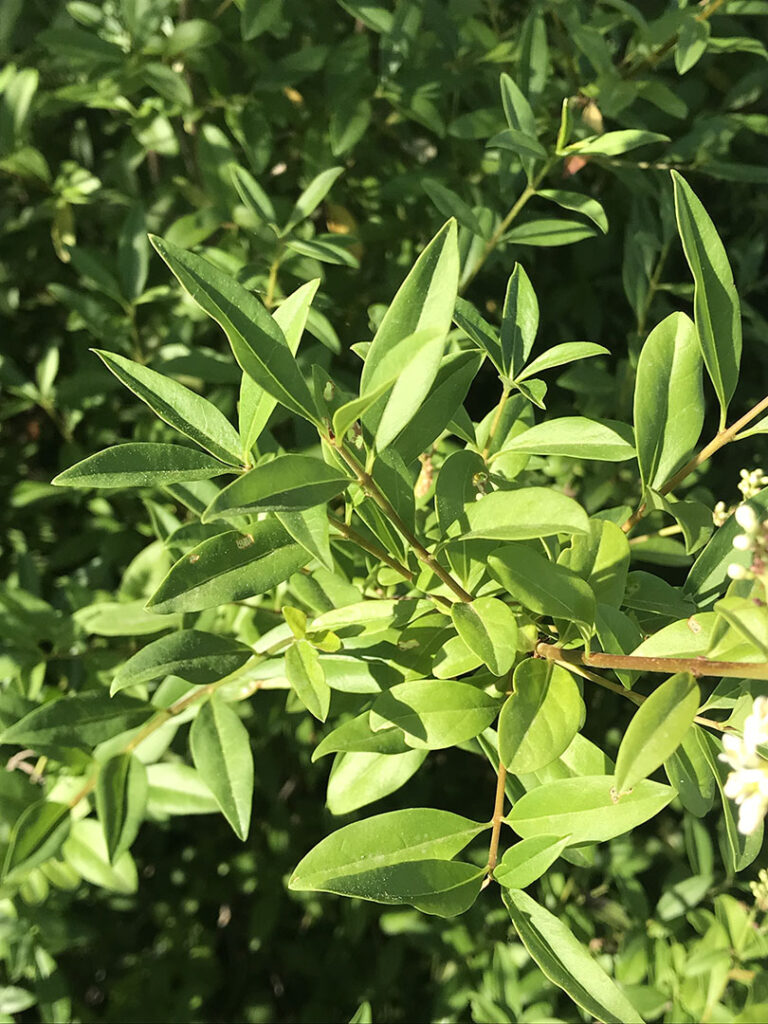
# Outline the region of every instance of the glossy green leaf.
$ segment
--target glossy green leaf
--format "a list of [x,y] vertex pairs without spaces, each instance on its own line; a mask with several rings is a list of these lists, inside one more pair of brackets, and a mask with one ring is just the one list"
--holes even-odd
[[574,621],[582,626],[591,627],[595,613],[595,598],[590,586],[582,579],[564,566],[554,564],[541,554],[522,545],[509,545],[495,551],[488,559],[488,566],[491,573],[512,597],[534,613]]
[[602,205],[596,200],[581,193],[557,189],[543,189],[537,191],[536,195],[553,202],[562,208],[582,214],[588,218],[605,234],[608,230],[608,220]]
[[440,213],[447,218],[455,217],[458,223],[462,225],[479,237],[487,238],[488,234],[469,205],[456,193],[434,178],[423,178],[421,182],[422,187]]
[[498,728],[500,756],[508,771],[517,774],[534,772],[553,761],[565,751],[584,722],[585,710],[579,689],[570,672],[543,659],[530,658],[520,663],[516,668],[513,679],[513,692],[504,703],[499,718]]
[[692,13],[684,20],[679,30],[674,53],[675,67],[678,74],[682,76],[695,66],[706,50],[711,28],[709,21],[700,19]]
[[324,506],[317,506],[306,510],[280,512],[276,513],[276,518],[295,541],[302,546],[309,555],[317,559],[328,570],[333,571],[333,557],[331,552],[329,523],[327,511]]
[[[243,373],[240,390],[238,419],[244,462],[250,464],[252,450],[277,404],[277,400],[270,391],[266,390],[247,373]],[[319,284],[319,278],[304,284],[286,298],[272,314],[272,318],[283,332],[290,352],[296,354],[311,311],[311,304]]]
[[648,777],[675,751],[693,723],[700,701],[700,693],[691,672],[680,672],[658,686],[637,710],[624,734],[616,760],[615,785],[619,795],[631,790],[639,781]]
[[244,205],[261,220],[271,224],[275,222],[276,216],[271,200],[253,176],[245,169],[236,165],[232,167],[232,179],[239,196]]
[[505,852],[500,862],[494,870],[493,877],[503,887],[513,889],[525,889],[544,874],[557,859],[569,843],[569,837],[540,835],[519,841]]
[[692,451],[700,435],[704,417],[701,358],[694,323],[682,313],[673,313],[658,325],[647,338],[638,361],[635,389],[634,414],[636,445],[642,480],[647,487],[658,488],[669,479]]
[[564,922],[520,890],[504,890],[502,897],[518,933],[528,952],[548,979],[560,988],[591,1017],[607,1024],[643,1024],[642,1018],[623,992],[576,938]]
[[502,365],[502,371],[511,379],[515,379],[526,363],[535,339],[539,321],[539,308],[537,299],[529,278],[521,265],[517,263],[508,281],[503,309],[500,338]]
[[395,728],[373,731],[370,724],[368,711],[343,723],[328,734],[317,746],[312,757],[313,762],[330,753],[345,751],[351,751],[386,754],[401,754],[410,750],[400,729]]
[[603,133],[569,145],[564,152],[571,153],[604,156],[617,156],[649,143],[664,142],[670,142],[669,136],[655,132],[637,129],[624,129]]
[[521,223],[510,229],[503,237],[502,242],[510,244],[526,245],[549,248],[573,244],[596,236],[595,230],[582,222],[573,220],[549,218],[538,218]]
[[221,326],[227,336],[239,365],[258,384],[289,410],[314,423],[317,417],[314,402],[282,330],[255,296],[207,260],[155,236],[151,236],[152,244],[168,265],[183,287],[200,307]]
[[[514,132],[519,133],[519,137],[535,140],[537,135],[536,119],[529,101],[513,79],[508,74],[504,73],[500,77],[500,85],[502,104],[508,127]],[[522,153],[522,162],[525,171],[530,181],[536,160],[541,157],[528,156]]]
[[143,401],[164,421],[208,451],[217,458],[231,465],[240,466],[240,442],[237,432],[216,406],[177,381],[144,365],[114,353],[101,350],[95,350],[109,370],[127,387]]
[[547,152],[534,136],[514,128],[506,128],[492,137],[486,144],[486,148],[492,148],[508,150],[524,157],[539,159],[546,158]]
[[332,425],[334,436],[343,439],[354,422],[362,418],[367,411],[394,385],[395,377],[382,381],[375,389],[345,403],[336,410],[333,416]]
[[[683,587],[684,594],[688,595],[700,606],[709,607],[722,593],[728,581],[727,569],[729,564],[735,563],[747,568],[753,558],[752,552],[733,549],[733,539],[739,534],[743,532],[732,514],[717,531],[698,557],[691,569]],[[744,504],[753,509],[760,520],[768,514],[768,488],[765,488]]]
[[600,461],[627,461],[635,456],[634,440],[631,428],[617,421],[589,419],[578,415],[545,420],[504,443],[502,453],[517,452],[541,455],[552,455]]
[[66,839],[71,827],[71,809],[68,805],[51,801],[39,800],[26,807],[15,823],[11,832],[1,875],[5,878],[21,868],[30,870],[56,854]]
[[726,795],[724,788],[730,769],[720,758],[723,746],[714,738],[701,729],[699,735],[702,749],[710,767],[717,786],[722,804],[725,827],[725,843],[722,847],[726,870],[730,876],[742,871],[756,859],[763,847],[764,823],[760,822],[757,828],[749,835],[742,834],[738,828],[739,806]]
[[522,381],[551,368],[598,355],[609,354],[609,350],[600,345],[584,342],[570,342],[554,346],[535,358],[522,370],[515,377],[516,382]]
[[179,815],[206,814],[217,812],[219,808],[216,799],[197,771],[189,765],[181,763],[160,763],[147,766],[147,773],[149,788],[148,792],[147,813],[154,818]]
[[152,717],[155,709],[144,702],[121,694],[111,697],[105,691],[87,691],[43,704],[6,729],[0,736],[0,743],[31,747],[39,751],[51,746],[89,748],[120,733],[142,724]]
[[326,502],[342,491],[349,482],[349,477],[320,459],[303,454],[284,454],[260,465],[239,477],[219,492],[203,514],[202,521],[208,522],[221,518],[229,518],[261,512],[301,511]]
[[333,235],[329,236],[316,236],[310,240],[298,239],[293,239],[286,242],[287,248],[299,254],[324,263],[349,267],[355,269],[359,268],[359,262],[348,246],[338,241],[338,236]]
[[323,200],[335,182],[345,169],[341,166],[335,166],[319,173],[309,184],[300,195],[295,204],[287,222],[281,232],[283,236],[287,234],[298,224],[309,216]]
[[620,799],[616,798],[614,777],[609,775],[568,778],[546,783],[527,793],[516,802],[506,820],[522,838],[541,835],[569,835],[571,845],[587,842],[603,842],[629,831],[658,814],[675,797],[675,791],[669,787],[646,780],[640,782]]
[[63,852],[64,859],[85,880],[96,886],[115,892],[129,895],[135,893],[138,887],[138,874],[134,860],[128,852],[124,852],[114,863],[110,863],[104,834],[98,822],[92,818],[84,818],[74,823],[69,836],[64,843]]
[[254,783],[254,769],[249,734],[236,712],[214,694],[201,708],[192,725],[190,732],[190,747],[194,764],[202,779],[212,792],[222,812],[238,837],[245,841],[249,831]]
[[480,597],[469,603],[456,602],[451,609],[452,619],[459,635],[470,650],[480,658],[495,676],[502,676],[510,670],[517,654],[517,622],[510,608],[497,598],[489,597]]
[[144,442],[117,445],[92,455],[59,474],[51,481],[54,485],[81,488],[100,488],[157,487],[179,482],[209,479],[232,471],[227,466],[205,453],[182,445]]
[[250,532],[228,531],[204,541],[177,561],[146,606],[161,615],[179,611],[196,611],[265,593],[300,569],[309,559],[308,553],[290,537],[280,524],[271,519],[250,526]]
[[599,605],[610,605],[618,608],[623,601],[631,553],[626,534],[612,522],[593,519],[589,523],[589,533],[572,537],[570,547],[561,552],[558,562],[575,572],[589,583]]
[[716,603],[714,607],[715,612],[724,619],[742,636],[751,644],[762,660],[768,661],[768,618],[764,606],[756,604],[753,599],[734,596],[729,596]]
[[216,635],[192,629],[174,632],[147,645],[127,660],[116,673],[110,690],[113,694],[127,687],[147,684],[169,675],[177,676],[192,684],[205,685],[218,681],[242,667],[253,655],[251,648],[229,637]]
[[326,721],[329,708],[331,691],[326,679],[318,653],[307,640],[298,640],[287,649],[285,657],[285,672],[288,679],[300,700],[315,717],[321,721]]
[[[378,448],[383,449],[413,417],[431,388],[439,370],[458,289],[459,261],[455,221],[448,221],[421,254],[384,315],[366,357],[361,378],[360,394],[364,395],[376,389],[386,380],[400,374],[388,398],[369,411],[364,421],[375,435]],[[415,348],[417,353],[409,360],[409,352]]]
[[501,371],[501,354],[500,341],[497,331],[488,324],[472,305],[465,298],[459,297],[456,302],[453,319],[456,324],[467,337],[471,339],[480,350],[487,354],[496,367]]
[[414,749],[402,754],[383,754],[372,752],[342,752],[336,755],[328,781],[327,794],[327,807],[333,815],[344,815],[385,797],[401,788],[420,768],[427,756],[427,751]]
[[524,540],[564,533],[588,533],[589,523],[586,511],[574,500],[559,492],[543,487],[527,487],[509,491],[495,491],[466,506],[466,521],[469,528],[463,539],[489,539],[501,541]]
[[664,768],[670,783],[677,791],[679,799],[686,811],[700,818],[707,814],[712,806],[715,793],[715,778],[702,746],[700,735],[700,727],[694,724],[687,731],[676,751],[665,761]]
[[145,813],[148,789],[147,770],[139,759],[130,753],[123,753],[111,758],[102,765],[98,776],[95,796],[97,813],[104,831],[109,861],[114,864],[125,851],[129,850],[137,835]]
[[349,824],[327,836],[302,859],[290,877],[289,888],[296,891],[325,891],[346,894],[346,887],[353,884],[356,877],[398,865],[426,860],[450,862],[474,838],[489,827],[448,811],[425,808],[412,808],[382,814]]
[[695,324],[704,361],[719,400],[721,412],[720,427],[724,427],[728,406],[737,384],[742,344],[740,304],[726,252],[715,226],[698,198],[688,184],[677,172],[673,171],[677,223],[685,254],[695,283],[694,300]]
[[374,730],[394,725],[402,729],[409,744],[415,748],[436,749],[453,746],[475,736],[493,722],[499,709],[499,702],[476,687],[466,683],[450,680],[424,679],[395,685],[375,699],[371,711],[370,723]]

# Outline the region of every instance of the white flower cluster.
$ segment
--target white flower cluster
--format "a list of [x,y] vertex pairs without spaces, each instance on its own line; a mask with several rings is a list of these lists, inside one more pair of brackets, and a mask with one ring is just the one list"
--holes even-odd
[[758,827],[768,811],[768,762],[757,753],[757,746],[768,745],[768,697],[757,697],[754,702],[751,714],[745,719],[742,738],[728,734],[723,737],[724,753],[719,757],[734,770],[729,773],[724,789],[725,795],[739,806],[738,830],[745,835],[753,833]]
[[747,500],[758,494],[768,483],[768,477],[761,467],[751,471],[744,469],[740,469],[740,480],[738,487],[743,496],[743,500]]
[[749,505],[741,505],[736,510],[734,516],[738,524],[745,532],[737,535],[732,542],[735,550],[753,552],[752,565],[748,568],[736,562],[730,564],[727,569],[728,576],[735,580],[760,578],[765,574],[766,556],[768,552],[768,539],[763,526],[754,510]]

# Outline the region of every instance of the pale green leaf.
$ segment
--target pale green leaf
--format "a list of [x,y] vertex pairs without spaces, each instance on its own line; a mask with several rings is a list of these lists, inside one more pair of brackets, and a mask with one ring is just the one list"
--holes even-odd
[[499,709],[499,702],[476,687],[464,682],[449,680],[423,679],[395,685],[383,693],[374,701],[371,711],[370,723],[374,730],[395,725],[404,731],[407,741],[413,748],[436,749],[453,746],[477,735],[493,722]]
[[215,694],[201,708],[190,729],[190,748],[196,769],[215,797],[222,812],[239,838],[245,840],[249,832],[254,781],[254,771],[249,734],[236,712]]
[[495,676],[502,676],[510,670],[517,654],[517,622],[510,608],[497,598],[491,597],[480,597],[469,603],[456,602],[451,609],[452,620],[460,637],[471,651],[481,659]]

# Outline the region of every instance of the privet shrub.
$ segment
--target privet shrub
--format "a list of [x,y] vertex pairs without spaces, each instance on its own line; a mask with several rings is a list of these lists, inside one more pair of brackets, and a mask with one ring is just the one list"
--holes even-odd
[[[723,180],[765,182],[765,169],[735,135],[765,132],[762,113],[736,113],[759,99],[765,51],[738,19],[765,14],[765,4],[713,2],[645,15],[629,4],[541,3],[514,15],[472,3],[341,4],[325,17],[308,4],[236,4],[68,4],[41,36],[49,79],[32,118],[40,80],[30,63],[3,71],[0,152],[13,206],[3,267],[11,268],[17,236],[58,266],[39,281],[34,262],[6,278],[5,311],[28,307],[48,333],[34,339],[32,381],[23,340],[2,366],[10,422],[40,465],[68,469],[18,483],[8,515],[12,572],[2,594],[7,639],[0,716],[9,772],[2,777],[5,1014],[38,1006],[42,1020],[81,1019],[60,972],[86,934],[73,924],[56,933],[55,907],[72,916],[83,882],[112,894],[109,912],[122,912],[162,861],[174,886],[186,883],[176,850],[151,849],[173,819],[220,812],[240,841],[254,835],[253,806],[268,819],[258,856],[210,853],[198,821],[188,831],[181,864],[206,859],[185,912],[194,920],[207,887],[216,889],[219,930],[238,912],[232,869],[243,892],[263,891],[270,858],[283,865],[305,930],[338,920],[336,954],[359,954],[359,935],[375,921],[383,950],[403,935],[437,964],[430,1010],[386,988],[404,984],[410,951],[341,991],[292,995],[285,1019],[338,1019],[369,994],[379,1019],[570,1020],[759,1020],[768,1006],[764,925],[768,883],[755,875],[767,800],[766,478],[744,469],[737,504],[733,463],[713,493],[703,473],[761,444],[768,401],[758,393],[760,310],[739,299],[725,246],[689,180],[698,170]],[[104,981],[108,1014],[270,1019],[285,982],[221,1008],[233,952],[220,979],[189,978],[177,1004],[148,984]],[[259,895],[269,920],[240,925],[250,953],[272,939],[287,898]],[[760,239],[738,250],[745,294],[759,284]],[[352,915],[308,893],[329,893],[399,908],[372,918],[358,901]],[[321,803],[347,823],[281,811],[300,779],[303,809]],[[312,938],[313,972],[286,959],[323,989],[329,946]],[[110,245],[81,213],[101,199]],[[154,954],[189,940],[173,918]],[[11,20],[22,36],[42,26],[18,5]],[[57,115],[66,144],[45,142],[44,120]],[[613,248],[603,196],[624,234]],[[43,507],[64,508],[70,537]],[[251,60],[233,84],[232,54]],[[303,163],[285,188],[286,157]],[[122,967],[137,971],[139,936]],[[190,947],[209,963],[211,938]],[[209,328],[206,314],[225,332],[228,351]],[[162,883],[153,915],[168,917]],[[429,923],[466,914],[467,926]]]

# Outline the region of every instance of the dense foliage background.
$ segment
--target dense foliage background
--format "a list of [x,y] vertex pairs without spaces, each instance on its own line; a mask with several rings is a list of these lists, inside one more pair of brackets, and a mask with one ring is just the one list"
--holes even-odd
[[[703,4],[401,0],[395,4],[292,0],[5,0],[0,27],[0,311],[3,315],[0,623],[3,724],[18,717],[20,700],[106,678],[150,633],[142,600],[166,566],[161,548],[180,508],[169,496],[58,490],[49,481],[71,463],[119,440],[164,440],[168,430],[123,390],[89,348],[117,351],[185,381],[233,417],[239,376],[221,332],[181,293],[146,241],[147,230],[203,253],[272,305],[308,278],[323,278],[299,359],[353,381],[360,365],[350,346],[368,339],[414,258],[454,209],[456,193],[489,234],[526,186],[517,155],[485,144],[505,127],[498,76],[506,71],[531,100],[542,138],[555,139],[565,99],[576,138],[618,128],[645,129],[669,138],[619,156],[570,157],[551,162],[543,184],[598,199],[609,216],[607,231],[536,196],[513,222],[522,233],[491,246],[464,235],[464,294],[494,323],[514,260],[522,261],[540,299],[542,340],[599,342],[611,356],[566,369],[549,382],[548,410],[619,419],[629,415],[637,353],[650,328],[693,295],[674,223],[669,167],[681,170],[700,196],[726,244],[742,301],[746,371],[733,405],[734,418],[763,397],[768,379],[766,300],[768,3],[740,0]],[[57,1021],[310,1021],[347,1019],[368,999],[376,1021],[527,1021],[582,1019],[512,940],[507,911],[483,896],[465,917],[446,922],[413,911],[287,892],[284,880],[303,854],[334,826],[325,804],[326,763],[310,764],[318,725],[280,692],[264,691],[246,712],[256,765],[255,818],[247,844],[240,843],[220,816],[165,817],[143,828],[134,850],[138,881],[100,877],[97,867],[55,879],[38,870],[17,892],[0,892],[0,934],[6,1019]],[[742,925],[755,900],[744,881],[732,890],[721,869],[713,816],[685,827],[672,812],[600,849],[594,864],[546,876],[546,896],[623,983],[657,995],[646,1016],[678,1020],[734,1020],[749,982],[754,1003],[768,1000],[768,979]],[[491,768],[460,750],[434,754],[407,788],[383,800],[377,810],[424,804],[482,818],[476,795],[494,790]],[[325,199],[283,242],[242,200],[232,181],[233,163],[252,174],[283,223],[309,181],[332,166],[340,169]],[[616,465],[561,459],[541,469],[591,507],[627,500],[628,477]],[[750,448],[733,445],[699,475],[700,494],[734,504],[740,468],[759,465],[760,437]],[[692,561],[676,537],[657,537],[635,547],[636,567],[661,566],[676,584]],[[0,844],[34,789],[28,771],[0,772]],[[586,732],[616,745],[630,712],[597,695]],[[479,421],[498,401],[498,380],[484,369],[466,399],[468,413]],[[302,426],[274,415],[273,437],[302,446]],[[310,613],[325,610],[324,597],[307,589],[299,599]],[[256,626],[270,628],[280,601],[260,605]]]

